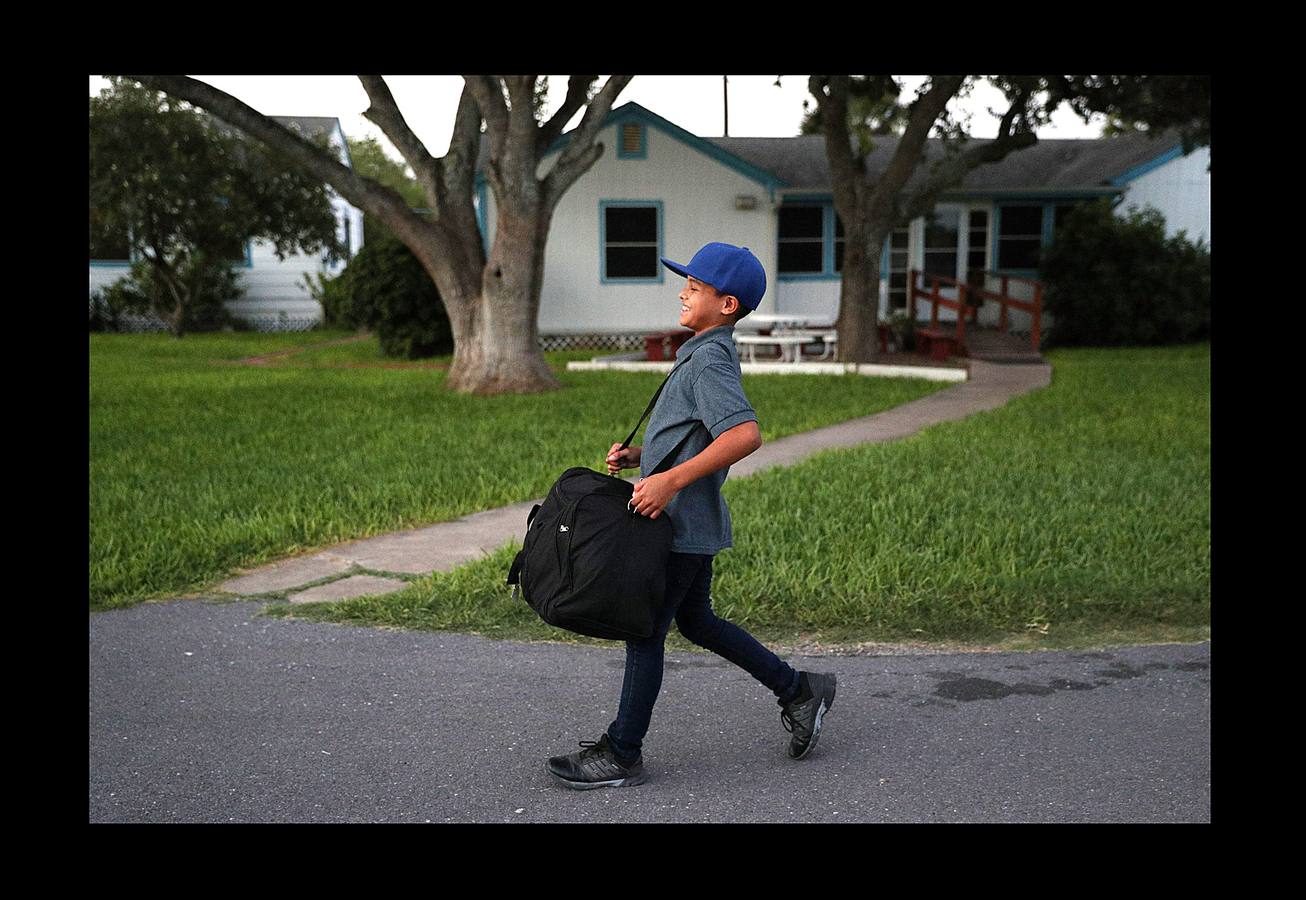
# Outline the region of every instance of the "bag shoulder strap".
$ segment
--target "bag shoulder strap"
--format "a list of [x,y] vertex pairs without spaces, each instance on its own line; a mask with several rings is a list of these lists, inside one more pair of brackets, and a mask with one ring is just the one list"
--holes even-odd
[[650,414],[672,374],[685,364],[695,351],[691,350],[684,360],[677,361],[659,387],[631,433],[621,445],[620,450],[628,448],[645,419]]

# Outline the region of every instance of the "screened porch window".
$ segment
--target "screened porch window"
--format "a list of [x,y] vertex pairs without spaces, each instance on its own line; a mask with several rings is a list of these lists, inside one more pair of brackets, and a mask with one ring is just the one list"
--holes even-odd
[[909,264],[909,226],[901,226],[892,231],[889,241],[889,251],[888,274],[889,278],[888,295],[890,310],[901,310],[907,308],[907,283]]
[[[926,215],[924,222],[924,263],[923,270],[926,275],[938,275],[955,280],[957,272],[960,220],[960,210],[946,207],[941,209],[936,209]],[[923,282],[927,286],[931,283],[927,277]]]
[[969,215],[969,227],[967,260],[968,280],[977,277],[974,273],[981,273],[986,267],[986,250],[988,243],[988,210],[970,210]]

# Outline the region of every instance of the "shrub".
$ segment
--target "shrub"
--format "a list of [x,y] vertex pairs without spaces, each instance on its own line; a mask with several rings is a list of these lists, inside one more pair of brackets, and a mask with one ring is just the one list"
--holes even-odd
[[366,328],[376,332],[384,356],[417,359],[453,352],[452,332],[446,312],[433,281],[409,249],[395,237],[384,237],[366,243],[338,276],[331,279],[318,275],[316,281],[307,279],[310,292],[323,306],[325,323],[333,327]]
[[1184,231],[1167,240],[1163,216],[1153,208],[1131,209],[1127,218],[1116,215],[1109,200],[1078,205],[1063,221],[1051,246],[1045,249],[1039,275],[1046,286],[1044,306],[1055,319],[1044,346],[1146,346],[1188,342],[1208,338],[1210,322],[1210,253],[1204,242],[1190,243]]
[[89,295],[89,332],[117,332],[121,330],[121,318],[123,311],[110,304],[105,288],[98,288]]
[[140,260],[133,264],[127,276],[97,292],[92,304],[92,329],[95,330],[97,304],[100,308],[99,319],[116,330],[122,313],[149,313],[169,323],[175,333],[217,331],[234,326],[235,321],[225,308],[226,302],[238,299],[244,294],[238,271],[227,261],[210,259],[201,253],[197,252],[177,267],[177,281],[190,296],[183,311],[179,329],[176,320],[176,301],[171,291],[148,261]]

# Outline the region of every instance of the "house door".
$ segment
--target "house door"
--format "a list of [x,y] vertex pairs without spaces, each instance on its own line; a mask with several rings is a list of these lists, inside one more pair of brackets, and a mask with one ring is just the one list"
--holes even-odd
[[[960,281],[965,281],[967,230],[961,227],[967,213],[967,208],[954,204],[938,204],[932,212],[922,218],[922,275],[918,277],[918,287],[928,290],[930,286],[928,275],[935,274]],[[932,312],[930,301],[917,299],[917,320],[930,320]],[[940,295],[955,301],[960,293],[955,285],[940,284]],[[956,311],[945,307],[939,307],[939,321],[956,322]]]

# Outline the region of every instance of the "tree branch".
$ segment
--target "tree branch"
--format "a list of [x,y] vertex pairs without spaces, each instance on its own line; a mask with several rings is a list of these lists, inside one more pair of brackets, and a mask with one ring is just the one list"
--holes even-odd
[[567,123],[584,104],[587,98],[589,86],[597,79],[598,75],[573,75],[569,78],[567,94],[561,106],[548,121],[541,126],[538,139],[538,155],[542,156],[561,134]]
[[836,206],[844,225],[856,220],[854,212],[861,202],[865,187],[864,157],[853,152],[848,125],[848,99],[850,76],[826,76],[811,75],[808,84],[809,91],[817,100]]
[[537,76],[533,75],[505,76],[505,83],[511,103],[509,111],[509,142],[511,147],[534,159],[538,159],[535,149],[537,133],[537,125],[534,113],[533,91]]
[[1023,127],[1024,115],[1032,93],[1028,85],[1018,88],[1010,106],[1001,120],[997,138],[985,144],[974,146],[940,165],[921,186],[908,197],[904,205],[904,215],[909,220],[925,214],[933,207],[939,195],[945,190],[960,183],[968,172],[981,165],[999,161],[1012,152],[1037,144],[1037,138],[1033,130]]
[[412,168],[433,206],[437,205],[433,171],[435,160],[409,126],[399,110],[391,92],[382,77],[378,75],[358,75],[372,103],[362,115],[378,125]]
[[906,128],[885,171],[876,184],[874,194],[874,205],[881,208],[897,197],[915,169],[924,149],[930,131],[947,104],[962,86],[966,76],[944,76],[930,75],[929,89],[912,103]]
[[491,154],[494,158],[501,155],[508,128],[508,111],[497,79],[491,76],[464,75],[465,85],[472,95],[486,124],[491,143]]
[[580,124],[563,150],[558,161],[544,179],[544,190],[550,206],[590,167],[602,152],[602,146],[594,147],[594,141],[615,99],[633,77],[629,75],[615,75],[610,77],[601,90],[589,104]]
[[183,76],[127,75],[133,80],[204,109],[283,155],[306,171],[328,183],[354,206],[376,216],[397,232],[425,227],[426,223],[409,209],[407,202],[395,191],[356,173],[323,150],[234,97],[197,80]]

